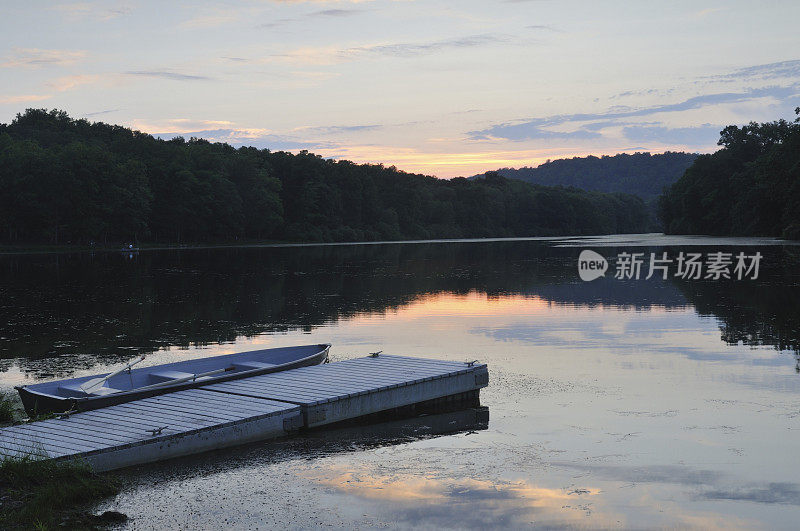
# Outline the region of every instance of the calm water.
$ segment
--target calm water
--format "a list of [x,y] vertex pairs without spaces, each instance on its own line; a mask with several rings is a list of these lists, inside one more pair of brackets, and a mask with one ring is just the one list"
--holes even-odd
[[[512,241],[158,251],[124,254],[0,255],[0,389],[37,380],[100,372],[147,351],[150,364],[261,347],[330,341],[333,361],[374,351],[457,360],[478,359],[489,364],[491,382],[480,399],[491,415],[487,428],[470,412],[309,435],[305,437],[239,448],[118,473],[126,486],[121,494],[98,508],[125,511],[133,528],[250,528],[311,526],[458,528],[499,526],[590,527],[794,528],[800,516],[800,377],[795,353],[800,339],[800,248],[759,240],[622,236],[562,241]],[[621,252],[762,252],[759,280],[732,281],[616,280],[613,275],[585,284],[577,276],[577,255],[589,247],[610,258]]]

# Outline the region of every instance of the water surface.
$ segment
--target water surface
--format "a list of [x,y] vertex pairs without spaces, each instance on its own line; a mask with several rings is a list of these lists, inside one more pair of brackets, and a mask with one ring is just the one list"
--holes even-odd
[[[289,440],[248,446],[121,472],[124,492],[101,506],[127,512],[132,528],[295,527],[312,526],[458,528],[499,526],[598,527],[792,528],[800,514],[800,467],[794,454],[800,440],[800,382],[796,354],[800,332],[800,250],[773,240],[623,236],[580,239],[209,249],[113,254],[0,255],[0,387],[102,371],[147,351],[150,364],[270,346],[331,342],[333,361],[376,351],[453,360],[480,360],[489,364],[490,384],[480,399],[491,415],[487,428],[467,412],[310,435]],[[589,284],[578,279],[576,259],[583,247],[613,258],[618,252],[762,252],[758,281],[615,280],[612,273]]]

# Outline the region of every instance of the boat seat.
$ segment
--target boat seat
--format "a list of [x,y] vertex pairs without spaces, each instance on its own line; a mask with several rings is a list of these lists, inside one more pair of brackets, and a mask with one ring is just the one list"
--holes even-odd
[[73,397],[86,396],[86,394],[80,389],[80,385],[86,382],[74,382],[67,384],[59,385],[58,390],[67,396]]
[[121,390],[112,388],[104,386],[100,386],[92,389],[88,392],[92,396],[104,396],[117,393],[124,392]]
[[[194,377],[196,373],[191,373],[179,371],[164,370],[150,373],[151,378],[157,383],[167,382],[175,380]],[[210,376],[202,376],[193,381],[203,381],[213,378]]]
[[163,370],[150,373],[151,378],[157,383],[184,378],[194,377],[194,373],[190,373],[186,372],[169,370]]
[[234,362],[232,365],[234,368],[242,370],[251,370],[258,369],[275,367],[276,365],[274,364],[255,361],[241,361],[239,362]]

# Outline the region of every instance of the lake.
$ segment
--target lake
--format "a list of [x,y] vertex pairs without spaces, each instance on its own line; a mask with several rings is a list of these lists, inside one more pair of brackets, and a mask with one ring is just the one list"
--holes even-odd
[[[302,437],[236,448],[115,473],[124,482],[122,493],[97,508],[124,511],[132,528],[298,528],[319,526],[429,528],[541,527],[550,528],[795,528],[800,514],[800,463],[795,454],[800,444],[800,247],[770,240],[627,235],[589,238],[427,242],[362,245],[278,246],[143,251],[135,253],[0,254],[0,389],[41,380],[103,372],[146,352],[148,365],[264,347],[330,342],[332,362],[373,352],[489,363],[490,383],[480,396],[489,413],[489,423],[475,423],[475,414],[452,413],[375,425],[314,432]],[[656,274],[645,280],[650,253],[675,259],[682,253],[761,253],[758,278],[694,280]],[[589,248],[612,261],[605,276],[586,283],[578,277],[578,254]],[[641,278],[614,279],[615,265],[622,254],[645,253]]]

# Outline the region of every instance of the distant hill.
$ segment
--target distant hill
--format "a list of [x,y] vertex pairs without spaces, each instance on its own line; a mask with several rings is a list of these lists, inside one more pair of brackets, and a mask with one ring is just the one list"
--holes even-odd
[[622,192],[636,195],[648,201],[659,196],[665,187],[673,184],[697,158],[698,154],[679,152],[668,152],[653,155],[646,153],[622,154],[601,157],[591,156],[549,161],[537,167],[524,167],[519,169],[505,168],[498,170],[499,175],[535,184],[553,186],[575,187],[586,190],[610,193]]

